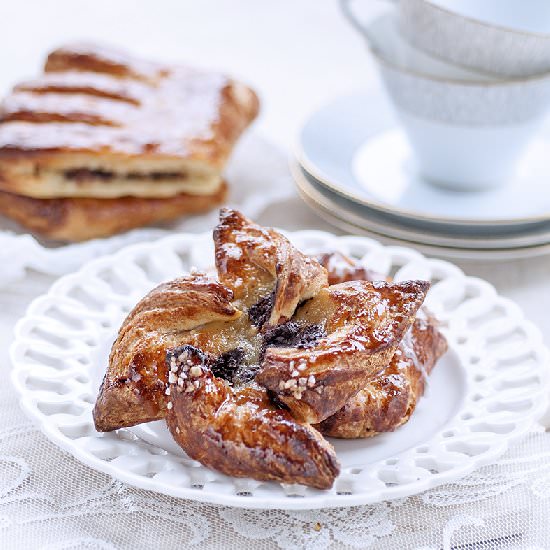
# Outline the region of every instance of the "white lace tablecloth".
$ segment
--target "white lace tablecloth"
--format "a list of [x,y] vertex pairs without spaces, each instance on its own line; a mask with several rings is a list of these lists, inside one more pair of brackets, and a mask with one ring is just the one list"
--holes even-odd
[[[431,490],[414,497],[370,506],[297,512],[240,510],[181,500],[133,488],[86,467],[48,441],[25,417],[18,406],[15,394],[8,381],[9,373],[8,347],[14,322],[23,314],[30,300],[47,289],[52,280],[49,276],[31,274],[27,279],[5,286],[0,293],[0,412],[0,549],[65,549],[83,550],[153,548],[225,548],[284,549],[306,548],[439,549],[450,550],[550,548],[550,434],[540,428],[518,443],[496,464],[482,469],[457,482]],[[295,210],[301,209],[296,198]]]

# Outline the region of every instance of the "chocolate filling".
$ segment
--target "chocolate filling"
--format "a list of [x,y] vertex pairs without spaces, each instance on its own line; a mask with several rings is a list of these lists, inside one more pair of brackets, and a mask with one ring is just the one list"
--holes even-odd
[[75,181],[78,183],[86,182],[92,180],[108,181],[116,177],[131,180],[151,180],[155,181],[162,180],[177,180],[185,178],[186,174],[182,172],[152,172],[148,173],[130,172],[124,174],[120,174],[113,171],[97,169],[79,168],[64,170],[64,178]]
[[275,296],[275,288],[271,293],[266,296],[262,298],[255,304],[250,307],[248,312],[249,318],[252,324],[260,329],[268,320],[271,314],[273,308]]
[[222,378],[232,383],[237,374],[238,369],[243,365],[244,357],[244,350],[239,347],[226,352],[214,359],[213,363],[210,367],[214,375],[214,376]]
[[292,321],[270,328],[263,337],[261,358],[265,354],[265,350],[269,347],[294,347],[303,349],[315,346],[319,339],[326,337],[327,333],[325,328],[322,324],[302,325],[293,321]]
[[306,325],[302,325],[293,321],[288,322],[269,329],[264,336],[264,345],[267,347],[289,347],[306,348],[313,347],[319,339],[327,336],[325,328],[320,324]]
[[[262,362],[267,347],[287,347],[306,348],[313,347],[320,338],[326,337],[327,333],[323,325],[319,324],[305,325],[290,321],[271,328],[263,335],[262,341],[259,364],[245,364],[245,349],[238,347],[223,353],[217,357],[207,353],[196,347],[188,344],[167,351],[166,360],[169,369],[172,356],[177,358],[183,353],[188,354],[190,359],[200,362],[202,366],[208,366],[215,377],[221,378],[236,386],[240,386],[253,380]],[[262,315],[268,315],[269,311],[265,310]],[[267,303],[267,299],[261,299]]]

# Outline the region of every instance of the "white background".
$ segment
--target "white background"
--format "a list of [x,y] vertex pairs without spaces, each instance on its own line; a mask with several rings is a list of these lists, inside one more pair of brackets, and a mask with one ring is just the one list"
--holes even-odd
[[[372,63],[364,46],[338,12],[336,0],[132,0],[97,0],[84,2],[80,0],[0,0],[0,92],[4,94],[17,80],[37,75],[47,50],[69,40],[100,40],[126,47],[140,54],[166,60],[181,60],[203,66],[221,69],[242,79],[258,89],[262,102],[262,113],[256,128],[289,151],[301,122],[309,112],[341,93],[380,86]],[[496,285],[500,291],[518,301],[531,319],[543,329],[546,341],[550,343],[550,258],[496,264],[478,262],[460,264],[468,273],[484,277]],[[268,223],[292,229],[303,227],[328,227],[297,200],[268,214]]]

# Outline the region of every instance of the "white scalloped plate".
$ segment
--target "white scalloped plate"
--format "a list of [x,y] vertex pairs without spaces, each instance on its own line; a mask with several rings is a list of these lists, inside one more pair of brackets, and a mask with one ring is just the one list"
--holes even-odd
[[538,330],[526,320],[516,305],[498,295],[489,283],[464,275],[454,264],[426,258],[411,249],[385,246],[364,237],[338,237],[314,230],[287,234],[299,248],[309,253],[335,249],[363,260],[375,270],[400,280],[415,278],[430,279],[433,284],[426,302],[442,321],[451,348],[431,375],[427,395],[423,398],[409,423],[396,431],[367,440],[347,441],[333,440],[343,470],[330,491],[226,477],[191,460],[172,441],[162,421],[106,434],[95,432],[91,412],[107,360],[108,349],[124,316],[147,291],[162,281],[181,275],[193,266],[203,269],[211,268],[213,250],[210,234],[171,236],[152,243],[131,246],[114,255],[95,260],[77,272],[57,280],[48,293],[32,302],[25,317],[17,324],[11,354],[13,365],[12,381],[20,394],[21,405],[51,440],[89,466],[135,486],[179,497],[246,508],[304,509],[358,505],[411,495],[460,477],[502,455],[511,440],[527,431],[546,409],[549,377],[548,354]]

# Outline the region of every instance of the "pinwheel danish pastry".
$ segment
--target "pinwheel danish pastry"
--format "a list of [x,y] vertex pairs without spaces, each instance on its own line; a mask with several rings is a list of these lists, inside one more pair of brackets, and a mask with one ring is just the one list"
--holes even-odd
[[330,488],[339,470],[335,451],[316,429],[327,430],[330,420],[341,426],[338,415],[343,415],[353,401],[388,365],[411,328],[430,284],[424,281],[391,282],[347,281],[329,286],[326,269],[315,259],[302,254],[279,232],[258,226],[234,210],[223,209],[214,236],[215,258],[219,282],[197,273],[158,286],[135,307],[123,324],[111,352],[109,366],[94,409],[96,428],[105,431],[165,417],[174,438],[191,458],[229,475],[304,484],[319,488]]

